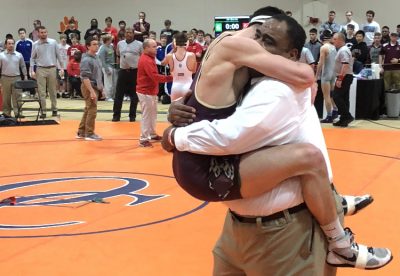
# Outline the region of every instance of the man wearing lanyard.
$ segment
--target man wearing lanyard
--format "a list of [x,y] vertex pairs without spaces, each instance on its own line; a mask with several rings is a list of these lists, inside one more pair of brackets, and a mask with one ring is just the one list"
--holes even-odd
[[122,105],[124,95],[128,95],[131,101],[130,105],[129,114],[130,121],[133,122],[136,120],[136,113],[138,102],[138,97],[136,93],[136,85],[138,61],[143,49],[141,42],[134,39],[134,32],[132,28],[128,27],[125,34],[126,39],[119,42],[118,43],[116,51],[117,57],[117,61],[120,65],[120,70],[118,74],[118,78],[116,87],[116,91],[113,108],[113,116],[112,121],[116,122],[120,121]]

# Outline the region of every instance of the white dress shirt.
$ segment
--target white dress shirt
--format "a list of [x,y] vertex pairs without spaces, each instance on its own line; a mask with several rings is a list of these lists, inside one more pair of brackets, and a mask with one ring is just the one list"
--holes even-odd
[[[296,93],[287,85],[279,81],[264,77],[253,86],[233,115],[225,119],[211,121],[203,121],[175,130],[175,145],[178,150],[211,155],[224,155],[245,153],[265,146],[269,146],[303,142],[310,143],[319,148],[324,155],[330,179],[332,181],[332,173],[328,153],[319,120],[315,109],[311,104],[311,96],[310,89]],[[269,192],[256,197],[225,202],[231,210],[242,215],[260,215],[265,216],[297,205],[303,202],[302,193],[299,178],[297,177],[286,180]]]

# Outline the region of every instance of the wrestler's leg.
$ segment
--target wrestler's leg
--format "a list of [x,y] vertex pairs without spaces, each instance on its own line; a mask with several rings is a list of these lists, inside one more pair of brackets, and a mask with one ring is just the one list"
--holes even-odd
[[316,218],[318,222],[322,225],[328,224],[337,218],[335,204],[326,167],[324,158],[321,151],[311,144],[287,144],[289,145],[278,146],[270,148],[265,148],[245,154],[241,158],[239,171],[241,179],[241,194],[244,198],[259,195],[271,190],[279,183],[288,178],[300,175],[301,179],[304,199],[311,212]]
[[290,145],[278,146],[271,148],[265,148],[243,155],[240,162],[239,172],[241,179],[241,187],[240,192],[243,197],[251,197],[269,191],[277,184],[288,178],[296,176],[300,176],[304,201],[310,211],[318,221],[328,240],[329,244],[329,250],[327,260],[328,263],[335,266],[347,266],[365,269],[376,269],[386,265],[392,260],[392,255],[390,250],[386,248],[374,248],[370,249],[363,245],[357,245],[354,240],[354,237],[350,229],[343,229],[336,212],[336,206],[332,190],[331,189],[324,157],[320,151],[314,146],[307,144],[294,144]]

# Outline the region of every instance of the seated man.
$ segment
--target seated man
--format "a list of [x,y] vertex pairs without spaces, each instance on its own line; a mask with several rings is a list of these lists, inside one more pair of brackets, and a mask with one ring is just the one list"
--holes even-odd
[[[189,126],[185,129],[168,128],[165,134],[173,145],[174,140],[179,151],[174,152],[174,173],[179,184],[192,195],[203,200],[230,200],[257,196],[273,189],[277,184],[290,177],[300,176],[303,196],[309,210],[316,217],[329,241],[329,250],[327,262],[335,266],[348,266],[369,269],[375,269],[387,264],[391,259],[391,252],[384,248],[374,249],[359,245],[354,242],[351,231],[343,229],[336,214],[334,201],[329,183],[330,168],[329,163],[325,164],[324,159],[329,161],[322,135],[322,140],[313,140],[309,135],[315,131],[315,125],[311,129],[311,133],[307,133],[301,126],[309,124],[309,110],[311,106],[311,99],[298,92],[286,103],[290,106],[282,111],[280,101],[285,99],[287,92],[278,85],[269,86],[264,85],[260,86],[264,95],[259,94],[255,97],[244,96],[243,105],[237,109],[242,111],[241,115],[234,115],[224,120],[210,122],[206,121]],[[195,106],[198,112],[196,119],[222,119],[236,108],[234,104],[223,106],[222,98],[216,101],[218,93],[213,93],[205,102],[207,79],[216,75],[224,69],[225,80],[231,80],[229,68],[235,69],[235,59],[231,60],[233,46],[240,43],[235,34],[211,46],[206,57],[213,57],[203,62],[193,95],[187,104]],[[260,28],[256,28],[256,40],[270,51],[292,58],[298,57],[305,40],[305,32],[296,21],[285,16],[279,15],[264,23]],[[314,146],[297,144],[265,148],[244,154],[243,153],[268,145],[286,144],[292,142],[314,142],[321,150],[325,149],[325,157]],[[220,158],[206,155],[195,155],[184,150],[205,154],[225,155]],[[232,81],[231,88],[235,91],[237,83]],[[292,198],[292,203],[300,204],[299,199]],[[295,204],[291,206],[296,210],[301,208]],[[246,137],[251,137],[252,144],[248,143]],[[239,222],[244,213],[239,211]],[[230,41],[223,43],[231,37],[236,43]],[[231,75],[236,77],[237,72],[233,71]],[[218,53],[219,47],[226,47],[222,50]],[[278,114],[275,107],[280,107]],[[227,154],[242,154],[227,156]],[[265,179],[270,179],[266,184]]]

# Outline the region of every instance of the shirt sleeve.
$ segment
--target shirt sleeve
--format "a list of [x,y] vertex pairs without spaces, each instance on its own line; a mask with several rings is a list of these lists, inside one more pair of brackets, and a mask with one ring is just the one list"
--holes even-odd
[[167,75],[169,76],[159,74],[158,71],[157,67],[155,63],[150,62],[150,58],[149,60],[143,63],[143,68],[147,76],[152,79],[153,82],[159,82],[163,83],[172,81],[172,77],[171,75]]
[[300,121],[298,105],[293,92],[289,87],[279,82],[270,80],[260,82],[245,96],[241,105],[236,109],[235,113],[226,119],[210,121],[205,120],[176,130],[174,138],[176,148],[181,151],[189,151],[194,153],[203,154],[220,155],[239,154],[251,151],[267,145],[275,145],[288,143],[292,141]]
[[93,70],[92,69],[93,65],[90,63],[89,58],[85,58],[84,60],[83,58],[80,64],[80,75],[81,79],[90,79],[90,78],[92,75]]

